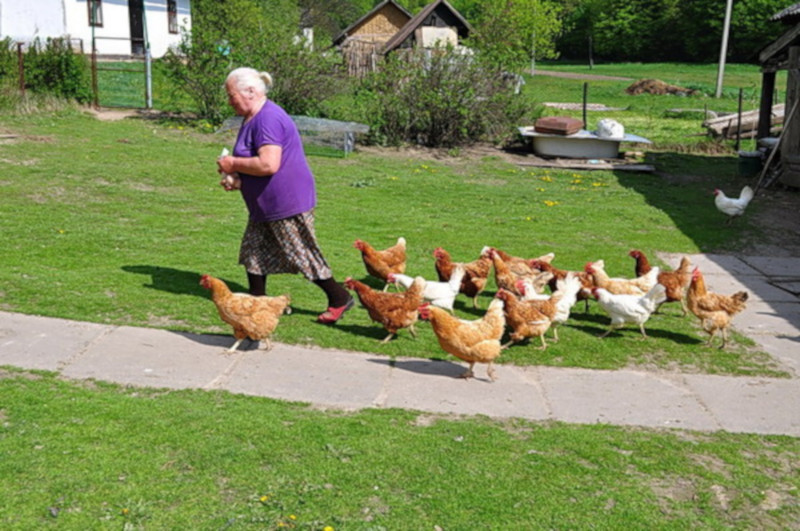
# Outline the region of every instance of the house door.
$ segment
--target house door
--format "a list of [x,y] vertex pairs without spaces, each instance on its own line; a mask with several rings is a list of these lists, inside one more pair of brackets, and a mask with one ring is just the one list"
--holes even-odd
[[144,43],[144,0],[128,0],[129,10],[130,31],[131,41],[131,53],[134,55],[144,55],[145,50]]

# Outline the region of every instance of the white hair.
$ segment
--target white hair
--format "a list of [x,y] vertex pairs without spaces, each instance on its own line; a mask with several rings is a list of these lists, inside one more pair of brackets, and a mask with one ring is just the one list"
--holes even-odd
[[226,79],[226,85],[231,82],[238,92],[242,92],[249,88],[253,88],[257,93],[266,95],[272,87],[273,83],[272,76],[267,72],[261,72],[249,67],[241,67],[235,69],[229,73]]

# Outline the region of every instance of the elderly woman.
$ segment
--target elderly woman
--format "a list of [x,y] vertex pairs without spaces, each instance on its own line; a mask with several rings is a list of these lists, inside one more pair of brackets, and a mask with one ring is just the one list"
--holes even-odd
[[316,204],[315,181],[306,159],[300,135],[290,116],[278,105],[266,97],[273,83],[270,74],[249,68],[237,68],[228,75],[225,84],[229,102],[236,114],[244,118],[231,156],[218,158],[218,170],[223,176],[220,183],[227,191],[239,189],[249,212],[249,220],[241,243],[239,261],[246,269],[251,295],[265,295],[267,275],[278,273],[300,273],[320,287],[328,297],[328,308],[317,319],[320,323],[333,324],[354,304],[353,298],[334,278],[315,237],[313,210]]

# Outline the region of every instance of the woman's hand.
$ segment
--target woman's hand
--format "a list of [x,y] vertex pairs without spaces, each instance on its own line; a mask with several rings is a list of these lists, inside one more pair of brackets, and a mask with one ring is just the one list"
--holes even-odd
[[224,156],[217,159],[218,171],[223,174],[234,174],[234,156]]
[[219,184],[227,191],[239,190],[241,187],[241,180],[237,173],[232,174],[224,174]]

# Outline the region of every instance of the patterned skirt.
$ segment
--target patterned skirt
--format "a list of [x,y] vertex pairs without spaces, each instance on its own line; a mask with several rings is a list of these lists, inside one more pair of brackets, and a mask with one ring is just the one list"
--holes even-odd
[[313,211],[309,211],[289,218],[274,221],[260,222],[249,221],[242,239],[239,257],[239,263],[244,266],[248,273],[259,275],[266,275],[282,273],[301,274],[310,281],[332,278],[332,272],[323,255],[315,236]]

